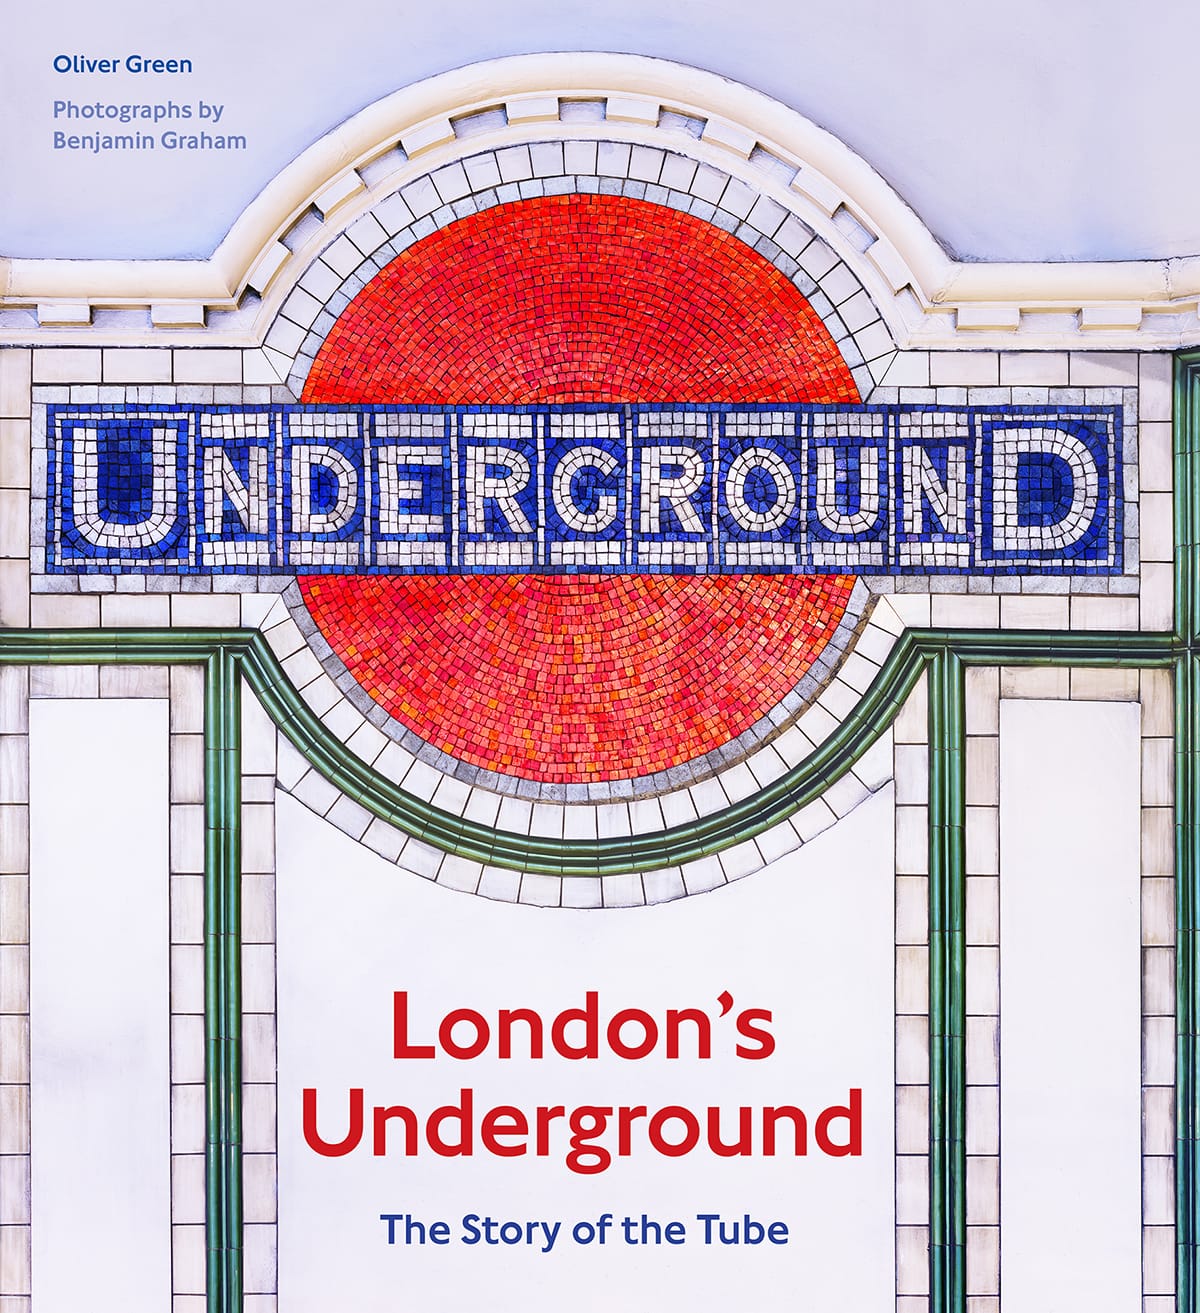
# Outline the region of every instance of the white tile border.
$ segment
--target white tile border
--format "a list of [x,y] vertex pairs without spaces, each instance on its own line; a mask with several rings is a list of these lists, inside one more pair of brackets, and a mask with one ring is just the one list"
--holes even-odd
[[507,203],[562,194],[619,195],[687,213],[732,234],[774,265],[804,295],[827,329],[865,397],[887,372],[896,351],[892,336],[857,274],[803,217],[757,190],[764,178],[741,179],[703,160],[695,139],[685,133],[666,136],[652,148],[602,138],[556,140],[481,151],[454,165],[433,170],[380,197],[348,230],[325,245],[282,304],[263,342],[264,354],[294,394],[299,395],[322,342],[345,307],[379,272],[413,245],[455,221]]
[[278,732],[248,687],[242,687],[242,1003],[244,1287],[247,1300],[273,1301],[277,1293],[278,1212],[277,1207],[278,1163],[276,1117],[277,1094],[275,928],[275,796]]
[[29,910],[28,734],[29,670],[7,665],[0,669],[0,1196],[0,1307],[7,1313],[27,1313],[30,1293],[30,1137]]

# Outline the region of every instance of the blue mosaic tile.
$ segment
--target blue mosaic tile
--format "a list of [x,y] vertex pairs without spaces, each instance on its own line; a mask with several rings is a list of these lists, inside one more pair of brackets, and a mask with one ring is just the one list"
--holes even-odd
[[1121,412],[1114,406],[1034,407],[651,405],[403,406],[125,406],[113,404],[48,407],[46,561],[50,573],[160,572],[165,573],[617,573],[1114,574],[1122,569]]

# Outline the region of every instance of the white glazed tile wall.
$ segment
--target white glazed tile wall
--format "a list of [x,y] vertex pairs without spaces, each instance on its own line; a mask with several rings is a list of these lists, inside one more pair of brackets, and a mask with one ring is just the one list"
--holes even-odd
[[0,1313],[30,1313],[30,1183],[29,951],[28,720],[29,672],[22,667],[0,667]]
[[250,689],[242,688],[242,970],[244,1130],[243,1187],[246,1310],[264,1313],[274,1310],[277,1290],[277,1206],[275,924],[275,786],[277,770],[277,732]]
[[30,624],[30,525],[29,498],[31,483],[31,399],[32,353],[27,350],[0,350],[0,627],[22,627]]
[[966,947],[967,1217],[967,1293],[971,1298],[999,1296],[999,950],[999,703],[1000,671],[992,666],[966,670]]
[[[967,1082],[968,1086],[967,1273],[970,1299],[999,1301],[1001,1127],[999,1123],[999,927],[999,698],[1140,701],[1142,709],[1141,890],[1142,993],[1143,1313],[1169,1313],[1175,1309],[1174,1259],[1174,957],[1173,689],[1169,671],[1034,667],[969,668],[966,687],[967,771]],[[979,1303],[980,1310],[999,1305]]]
[[[201,1313],[205,1307],[204,872],[204,675],[198,666],[65,666],[0,667],[0,961],[0,1297],[0,1313],[30,1313],[29,1174],[28,857],[28,698],[170,698],[170,941],[172,1313]],[[273,1310],[276,1287],[275,1127],[274,848],[275,729],[247,692],[243,731],[244,924],[243,943],[245,1161],[245,1236],[247,1309]]]
[[928,693],[926,676],[922,676],[898,715],[893,728],[896,789],[895,830],[896,971],[895,975],[896,1193],[897,1313],[926,1313],[929,1306],[929,1077],[928,752]]

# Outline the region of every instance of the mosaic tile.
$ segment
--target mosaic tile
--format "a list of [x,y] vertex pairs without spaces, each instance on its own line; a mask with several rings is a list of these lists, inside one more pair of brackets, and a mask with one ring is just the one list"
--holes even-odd
[[234,404],[131,406],[119,401],[48,406],[47,508],[34,528],[51,574],[120,572],[124,591],[144,591],[140,573],[437,572],[856,573],[922,576],[941,573],[1107,575],[1120,573],[1123,556],[1136,563],[1137,541],[1122,525],[1120,410],[1111,404],[1008,406],[627,404],[412,406]]
[[[49,405],[47,570],[102,578],[107,571],[303,575],[301,594],[333,656],[396,723],[460,764],[546,784],[642,780],[713,754],[831,670],[838,651],[828,648],[856,574],[1110,572],[1121,569],[1120,412],[1118,405],[1011,405],[1005,395],[932,397],[929,404],[861,406],[844,356],[796,284],[739,236],[696,215],[616,193],[539,196],[442,218],[365,284],[351,279],[322,313],[330,325],[298,407],[199,394],[140,408],[120,389]],[[292,659],[298,679],[318,672],[308,650]],[[702,586],[700,574],[743,576]],[[660,576],[617,584],[617,574]]]
[[[806,300],[781,273],[735,238],[687,214],[623,197],[573,195],[499,206],[451,225],[409,248],[355,298],[326,339],[306,382],[304,402],[498,403],[858,401],[857,389],[835,346]],[[376,700],[413,731],[461,760],[509,775],[564,782],[644,775],[684,762],[736,737],[790,690],[818,655],[849,599],[849,579],[525,578],[305,579],[301,588],[329,643]],[[550,480],[584,476],[592,496],[576,524],[549,516],[548,532],[563,562],[570,558],[573,532],[604,533],[603,516],[628,493],[604,485],[615,427],[609,417],[562,419],[549,435]],[[603,453],[590,472],[562,468],[567,427]],[[624,546],[613,534],[606,550],[613,561]]]
[[778,270],[736,238],[690,215],[626,197],[575,194],[499,206],[451,224],[407,249],[356,297],[326,339],[307,380],[303,401],[494,404],[543,402],[858,401],[857,390],[833,341],[805,298]]
[[309,576],[300,582],[305,600],[333,649],[377,702],[421,737],[460,760],[509,775],[561,782],[643,776],[692,759],[739,735],[785,696],[813,663],[845,609],[853,581],[845,577],[503,576]]

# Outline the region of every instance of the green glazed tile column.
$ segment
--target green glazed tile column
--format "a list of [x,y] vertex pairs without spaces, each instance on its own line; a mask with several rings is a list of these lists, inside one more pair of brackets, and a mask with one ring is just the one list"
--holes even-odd
[[1176,1137],[1175,1165],[1177,1266],[1176,1273],[1178,1313],[1195,1313],[1200,1289],[1197,1244],[1197,1217],[1200,1212],[1200,1110],[1197,1092],[1197,1028],[1198,1004],[1196,944],[1198,904],[1197,819],[1200,814],[1200,736],[1198,688],[1200,661],[1189,652],[1176,663],[1175,825],[1176,907]]
[[965,684],[963,663],[948,645],[931,658],[929,666],[929,880],[930,1132],[930,1305],[932,1313],[966,1313],[966,1246],[965,923]]
[[209,1313],[239,1313],[242,1308],[242,1161],[240,847],[240,750],[241,684],[236,653],[220,645],[206,661],[205,716],[205,892],[204,929],[206,1081],[206,1294]]
[[1175,810],[1176,968],[1176,1296],[1178,1313],[1196,1313],[1200,1305],[1200,1260],[1197,1231],[1200,1208],[1200,1097],[1197,1078],[1197,1033],[1200,1022],[1200,984],[1197,960],[1197,936],[1200,924],[1200,658],[1197,654],[1200,618],[1200,481],[1197,456],[1200,449],[1200,351],[1177,356],[1175,379],[1174,485],[1175,489],[1175,620],[1178,655],[1175,665]]

